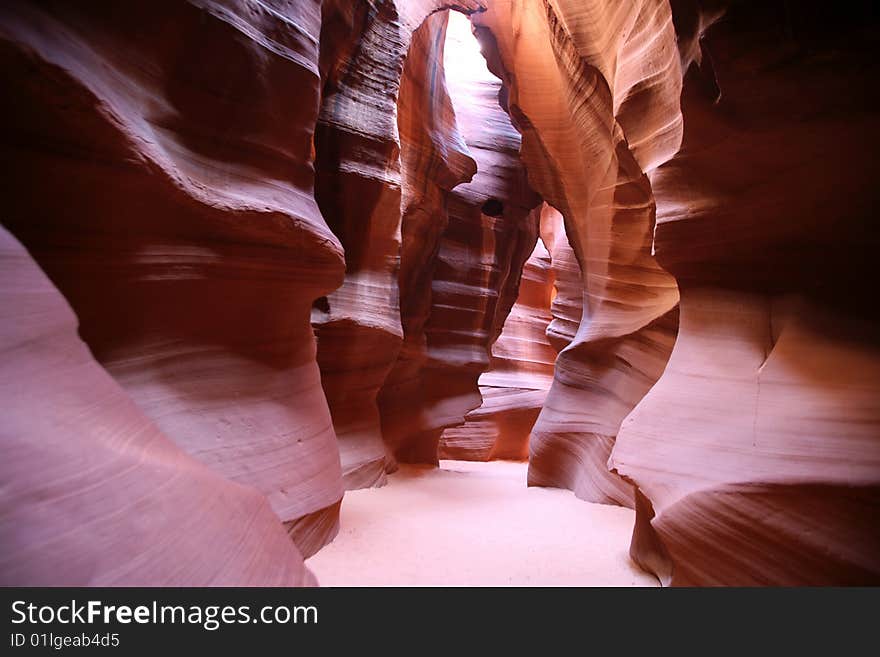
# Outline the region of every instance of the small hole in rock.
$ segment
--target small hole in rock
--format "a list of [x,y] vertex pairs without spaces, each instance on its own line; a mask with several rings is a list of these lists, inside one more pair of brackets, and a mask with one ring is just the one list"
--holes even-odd
[[484,215],[495,217],[500,217],[503,213],[503,206],[502,202],[495,198],[491,198],[484,203],[481,210]]
[[312,305],[313,308],[325,313],[330,313],[330,308],[328,299],[325,295],[315,300]]

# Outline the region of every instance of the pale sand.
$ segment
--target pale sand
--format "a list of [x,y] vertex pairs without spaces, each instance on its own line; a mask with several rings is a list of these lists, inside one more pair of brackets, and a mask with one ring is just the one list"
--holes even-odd
[[584,502],[566,490],[526,487],[527,464],[507,462],[478,463],[442,460],[440,469],[403,465],[385,487],[346,492],[342,507],[339,537],[306,562],[323,586],[421,586],[444,585],[485,586],[657,586],[657,580],[639,569],[627,555],[634,519],[633,510]]

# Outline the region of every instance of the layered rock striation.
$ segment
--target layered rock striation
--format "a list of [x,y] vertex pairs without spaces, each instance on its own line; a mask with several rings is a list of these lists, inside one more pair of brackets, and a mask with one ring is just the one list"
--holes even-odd
[[576,331],[557,359],[555,379],[531,436],[529,483],[570,487],[585,500],[631,504],[630,487],[605,466],[620,424],[661,373],[673,341],[678,293],[674,279],[658,265],[652,254],[655,203],[647,173],[673,155],[680,145],[682,123],[679,102],[681,76],[671,12],[665,1],[654,0],[616,5],[600,2],[552,2],[532,1],[498,1],[475,19],[491,66],[505,83],[509,113],[523,136],[522,156],[535,189],[560,213],[580,272],[580,304],[570,300],[573,295],[567,290],[551,332],[560,345],[575,328],[571,310],[581,307]]
[[4,417],[0,430],[4,453],[0,468],[4,492],[0,505],[0,532],[3,548],[0,558],[0,580],[6,586],[194,586],[217,585],[298,586],[315,582],[264,496],[255,489],[231,482],[175,445],[95,360],[76,332],[77,319],[70,307],[18,241],[0,227],[0,393],[4,401]]
[[7,94],[0,125],[6,192],[0,239],[0,397],[4,405],[0,577],[3,584],[302,585],[315,583],[302,561],[334,537],[344,489],[381,485],[398,460],[436,464],[438,457],[529,459],[529,484],[570,488],[582,499],[636,508],[631,557],[667,585],[880,583],[880,332],[869,286],[878,245],[872,160],[880,145],[875,97],[877,25],[872,9],[814,1],[751,3],[716,0],[354,0],[127,2],[109,10],[91,3],[7,1],[0,8],[0,71]]
[[[434,114],[440,118],[453,111],[457,132],[444,134],[422,124],[423,111],[414,119],[401,113],[402,163],[404,170],[404,208],[400,282],[404,344],[379,397],[384,437],[395,458],[410,462],[437,463],[439,439],[444,428],[461,424],[466,414],[481,404],[477,380],[489,366],[490,351],[516,298],[522,270],[538,239],[539,198],[527,184],[525,170],[519,159],[520,136],[499,104],[500,82],[482,65],[467,22],[453,13],[448,17],[457,30],[446,44],[453,46],[452,57],[446,52],[446,78],[451,106]],[[404,75],[406,108],[413,107],[410,94],[424,88],[422,74],[409,76],[409,61]],[[440,65],[442,39],[425,33],[425,48]],[[432,29],[430,20],[421,29]]]
[[517,300],[506,319],[501,335],[492,346],[489,368],[479,379],[479,388],[482,404],[466,415],[464,424],[445,429],[441,437],[439,458],[482,461],[495,459],[528,460],[529,435],[553,380],[554,364],[557,354],[546,333],[552,318],[551,305],[556,295],[556,272],[568,263],[554,264],[547,243],[556,255],[562,256],[565,247],[556,244],[556,240],[567,243],[558,213],[543,209],[541,219],[541,235],[523,268]]
[[610,464],[636,485],[638,520],[632,548],[634,558],[669,584],[864,584],[880,582],[880,530],[876,521],[880,500],[880,349],[877,312],[865,303],[865,290],[879,240],[873,216],[878,190],[867,165],[879,145],[876,106],[870,99],[877,68],[868,54],[876,43],[878,28],[855,8],[808,2],[789,7],[733,5],[723,19],[699,4],[675,6],[684,64],[694,61],[686,76],[682,104],[685,120],[684,142],[678,155],[655,171],[652,182],[658,209],[655,249],[658,261],[676,277],[681,291],[681,326],[669,363],[655,386],[622,425]]
[[[140,411],[141,432],[161,433],[215,475],[198,475],[206,485],[246,486],[262,495],[305,555],[332,538],[343,489],[335,436],[321,384],[310,321],[311,301],[341,284],[344,267],[341,244],[323,221],[313,194],[312,135],[319,108],[318,37],[321,23],[320,2],[298,2],[279,12],[267,5],[244,2],[127,3],[111,12],[91,4],[9,2],[0,11],[3,85],[17,102],[5,105],[1,138],[9,190],[3,223],[23,244],[74,310],[83,342],[119,387],[114,392]],[[87,410],[100,423],[95,400],[84,394],[65,407],[72,418]],[[97,521],[120,507],[83,505],[78,511]],[[167,520],[185,521],[178,529],[186,534],[200,514],[182,515],[174,511]],[[140,459],[155,459],[160,438],[145,441]],[[192,466],[170,475],[184,491]],[[211,583],[207,570],[185,576],[192,583]],[[114,582],[146,581],[135,569]],[[25,477],[35,462],[22,462],[12,475]],[[48,538],[14,533],[24,545]],[[48,434],[33,434],[34,446],[54,439]],[[45,385],[66,385],[70,371]],[[89,553],[107,550],[101,544],[77,548]],[[192,537],[210,546],[209,534]]]
[[[343,286],[315,302],[311,316],[318,340],[318,361],[339,444],[345,486],[350,489],[383,484],[386,470],[394,467],[394,448],[386,449],[376,396],[400,357],[405,334],[419,332],[411,326],[412,306],[430,291],[430,269],[425,262],[434,250],[445,223],[444,194],[474,175],[476,168],[459,133],[444,77],[443,56],[449,2],[353,2],[349,0],[328,0],[324,2],[321,36],[321,79],[323,92],[315,137],[316,163],[316,198],[324,217],[344,248],[346,271]],[[482,10],[482,3],[470,0],[454,4],[457,10],[467,13]]]

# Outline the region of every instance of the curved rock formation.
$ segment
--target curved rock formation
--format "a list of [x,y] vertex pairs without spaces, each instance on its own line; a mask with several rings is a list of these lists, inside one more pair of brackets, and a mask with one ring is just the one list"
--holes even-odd
[[76,316],[16,239],[0,229],[0,394],[5,403],[0,435],[4,451],[0,472],[4,492],[0,504],[0,582],[5,586],[160,586],[257,585],[296,586],[315,582],[262,494],[224,479],[174,445],[94,360],[76,333]]
[[[610,463],[639,488],[638,522],[632,555],[668,584],[864,584],[880,582],[880,435],[880,347],[876,310],[865,307],[864,282],[870,280],[879,238],[873,219],[878,190],[868,165],[879,146],[876,106],[868,100],[877,72],[870,53],[878,30],[854,16],[857,8],[807,2],[791,6],[789,14],[771,5],[738,6],[701,37],[700,65],[689,70],[683,98],[685,133],[682,151],[651,178],[659,209],[655,245],[658,261],[676,276],[681,290],[681,328],[669,363],[661,379],[623,424]],[[711,21],[697,4],[677,7],[676,24],[684,35],[699,34]],[[685,37],[682,60],[694,59]]]
[[569,487],[582,499],[636,508],[631,556],[665,584],[880,584],[880,321],[870,288],[880,236],[873,219],[878,193],[871,162],[879,149],[875,46],[880,29],[870,7],[816,1],[747,3],[724,0],[199,0],[118,3],[112,12],[94,3],[8,1],[0,5],[0,72],[8,98],[0,122],[6,189],[0,236],[0,398],[3,404],[0,580],[12,584],[313,584],[301,561],[334,537],[344,489],[381,485],[398,460],[529,458],[529,485]]
[[580,322],[575,337],[558,356],[555,379],[532,435],[529,483],[566,486],[587,500],[630,503],[629,485],[607,471],[606,462],[620,422],[660,375],[674,337],[674,308],[679,298],[674,280],[658,266],[651,253],[655,205],[646,173],[673,155],[681,138],[681,116],[678,105],[681,79],[670,7],[662,0],[650,0],[621,4],[533,0],[507,0],[493,3],[487,12],[476,17],[492,69],[506,82],[509,111],[523,135],[522,156],[535,189],[564,216],[566,231],[580,267],[583,290]]
[[551,301],[551,320],[546,329],[546,338],[558,353],[573,340],[579,326],[582,314],[583,288],[580,266],[566,235],[563,217],[556,209],[545,203],[541,211],[541,235],[550,255],[553,281],[555,289]]
[[[450,70],[448,57],[446,79],[461,141],[455,132],[427,130],[418,123],[422,117],[401,124],[402,130],[416,129],[411,140],[404,135],[402,162],[405,172],[403,235],[401,262],[402,317],[405,339],[401,355],[379,396],[384,436],[395,456],[403,461],[436,463],[442,429],[462,423],[467,412],[481,405],[477,380],[489,365],[489,353],[516,298],[521,270],[537,239],[539,198],[528,185],[518,156],[521,139],[497,101],[501,83],[480,64],[466,21],[461,23],[454,38],[455,50],[472,49],[472,59]],[[427,62],[442,56],[442,33],[423,34]],[[474,175],[471,181],[454,187],[464,176]],[[442,108],[435,116],[445,117],[451,109]],[[474,160],[462,160],[462,153],[469,153]],[[426,96],[437,103],[435,94]]]
[[320,382],[309,319],[312,300],[339,285],[342,275],[342,249],[321,218],[312,191],[311,140],[318,109],[318,2],[298,2],[283,15],[252,2],[128,3],[111,13],[89,3],[4,3],[0,22],[4,86],[18,101],[5,107],[2,134],[5,158],[16,163],[6,176],[12,193],[2,222],[21,240],[75,310],[83,338],[96,358],[165,435],[219,475],[262,492],[304,553],[310,554],[333,535],[342,489],[336,441]]
[[541,237],[523,268],[517,300],[506,319],[501,335],[493,345],[489,370],[478,378],[482,405],[466,415],[464,424],[444,430],[440,445],[440,458],[483,461],[494,459],[527,460],[529,452],[529,435],[552,382],[556,353],[547,336],[547,330],[552,318],[550,307],[556,293],[554,267],[546,243],[557,253],[562,252],[562,246],[556,246],[556,240],[567,243],[558,213],[550,212],[542,210]]
[[[321,67],[324,93],[316,134],[316,197],[326,220],[345,248],[346,274],[342,287],[316,302],[312,319],[318,338],[318,360],[339,443],[346,488],[358,488],[382,483],[394,456],[386,458],[376,397],[397,358],[404,335],[398,286],[401,239],[401,206],[412,207],[414,199],[401,196],[401,185],[428,186],[414,171],[404,171],[401,181],[401,148],[413,150],[412,142],[436,144],[449,149],[447,170],[424,171],[446,190],[472,176],[475,168],[458,136],[454,115],[445,88],[442,61],[447,12],[433,13],[450,5],[442,2],[372,4],[339,0],[329,0],[323,4]],[[462,12],[482,10],[482,4],[472,1],[456,4]],[[401,286],[410,272],[401,272]],[[421,249],[434,247],[430,239]],[[444,222],[433,221],[441,230]],[[423,211],[427,204],[417,199]]]

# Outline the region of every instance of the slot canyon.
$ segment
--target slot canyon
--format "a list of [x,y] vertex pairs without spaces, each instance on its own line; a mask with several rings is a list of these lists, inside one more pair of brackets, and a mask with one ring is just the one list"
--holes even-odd
[[0,584],[7,586],[311,586],[384,585],[810,586],[880,585],[880,315],[871,300],[880,232],[873,215],[880,197],[871,162],[880,149],[879,26],[873,4],[767,0],[134,0],[121,3],[9,0],[0,4],[0,56],[5,92],[0,131],[4,165],[0,246],[0,483]]

